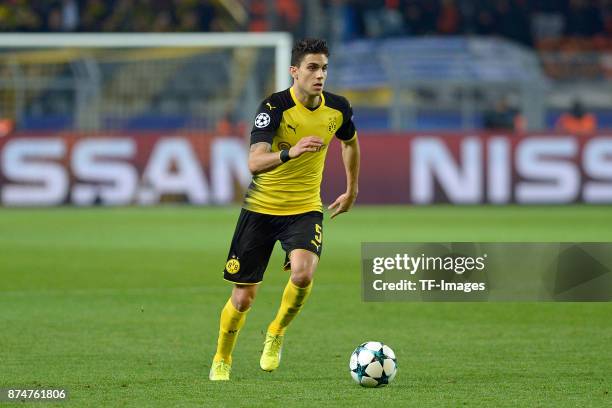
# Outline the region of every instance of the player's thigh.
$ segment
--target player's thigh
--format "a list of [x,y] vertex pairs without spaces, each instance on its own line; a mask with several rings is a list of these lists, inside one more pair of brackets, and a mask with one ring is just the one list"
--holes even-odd
[[322,253],[323,245],[323,214],[317,211],[314,211],[303,214],[295,215],[285,227],[279,237],[282,247],[286,253],[285,266],[285,270],[300,271],[305,268],[315,268]]
[[231,243],[224,271],[224,279],[237,284],[248,285],[257,284],[263,280],[263,276],[268,264],[275,242],[273,231],[274,231],[274,226],[269,215],[256,213],[242,209]]
[[310,251],[302,249],[293,249],[289,255],[291,270],[291,279],[294,284],[301,287],[307,286],[312,280],[317,267],[319,259],[317,255]]

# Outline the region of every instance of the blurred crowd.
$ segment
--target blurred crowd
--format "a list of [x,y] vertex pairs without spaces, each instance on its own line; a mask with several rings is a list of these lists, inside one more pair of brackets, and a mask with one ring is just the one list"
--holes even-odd
[[36,32],[163,32],[219,31],[222,27],[215,27],[213,22],[217,13],[211,1],[185,0],[45,0],[33,2],[26,0],[0,0],[0,27],[1,31]]
[[454,35],[460,34],[497,35],[508,38],[530,46],[542,39],[560,37],[583,37],[612,36],[612,0],[435,0],[431,1],[419,0],[357,0],[341,2],[331,0],[329,4],[342,4],[344,18],[349,24],[344,33],[345,37],[385,37],[399,35],[424,35],[431,34]]
[[224,1],[202,0],[43,0],[34,2],[26,0],[0,0],[0,31],[41,32],[181,32],[290,30],[296,35],[336,35],[342,40],[410,35],[440,34],[444,35],[463,34],[498,35],[529,45],[552,38],[565,37],[612,38],[612,0],[310,0],[242,0]]

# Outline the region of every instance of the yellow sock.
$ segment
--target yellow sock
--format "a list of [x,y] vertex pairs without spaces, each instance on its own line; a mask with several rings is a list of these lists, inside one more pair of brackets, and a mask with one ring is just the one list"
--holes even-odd
[[224,307],[221,313],[219,335],[217,345],[217,350],[213,360],[216,362],[222,360],[231,365],[231,355],[235,345],[239,331],[244,325],[246,319],[246,315],[250,309],[243,312],[237,310],[232,303],[230,298]]
[[299,312],[306,301],[312,289],[312,281],[307,287],[301,288],[293,284],[290,279],[284,290],[280,307],[275,318],[269,326],[267,331],[271,334],[276,335],[284,335],[286,328]]

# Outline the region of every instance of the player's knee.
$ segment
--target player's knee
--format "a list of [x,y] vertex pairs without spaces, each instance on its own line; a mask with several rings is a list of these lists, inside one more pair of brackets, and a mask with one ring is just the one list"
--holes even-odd
[[312,275],[292,275],[291,278],[292,283],[297,286],[301,288],[306,287],[312,282]]
[[315,254],[305,252],[292,253],[291,262],[291,279],[292,283],[299,287],[307,287],[311,282],[318,263],[318,259]]
[[236,288],[232,294],[232,303],[237,310],[241,312],[248,310],[251,306],[254,300],[255,296],[255,291],[253,290]]
[[232,303],[237,310],[241,312],[243,312],[249,309],[250,308],[253,301],[253,297],[247,296],[242,295],[240,296],[234,296],[232,299]]
[[313,278],[315,267],[313,266],[308,267],[306,266],[299,267],[293,268],[292,267],[291,280],[293,284],[299,287],[304,287],[308,286],[311,282]]

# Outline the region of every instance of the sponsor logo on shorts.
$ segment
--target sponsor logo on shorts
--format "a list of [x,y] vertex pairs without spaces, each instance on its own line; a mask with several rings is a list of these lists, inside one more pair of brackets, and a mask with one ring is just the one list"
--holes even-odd
[[236,259],[234,258],[227,261],[225,268],[228,273],[233,274],[237,273],[240,269],[240,262]]

